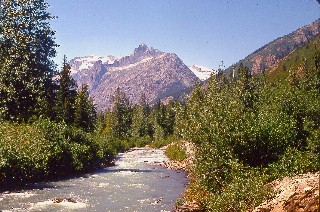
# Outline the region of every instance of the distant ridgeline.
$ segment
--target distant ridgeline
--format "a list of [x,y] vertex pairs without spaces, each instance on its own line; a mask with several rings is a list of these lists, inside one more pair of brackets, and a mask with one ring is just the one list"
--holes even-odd
[[225,71],[227,75],[230,75],[233,69],[237,69],[241,63],[247,67],[251,70],[256,74],[271,69],[281,60],[294,51],[298,48],[304,45],[318,35],[320,31],[320,18],[314,22],[299,29],[289,34],[282,37],[278,38],[271,42],[265,45],[243,59],[238,62],[232,66],[228,67]]

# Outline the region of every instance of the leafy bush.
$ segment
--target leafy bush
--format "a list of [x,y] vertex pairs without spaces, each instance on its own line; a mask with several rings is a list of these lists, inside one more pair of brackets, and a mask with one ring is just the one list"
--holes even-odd
[[165,137],[167,138],[158,139],[160,140],[155,140],[150,143],[150,146],[153,148],[160,148],[164,146],[166,146],[171,143],[175,141],[176,140],[175,136],[171,135],[169,136]]
[[318,171],[319,168],[318,157],[319,154],[315,154],[309,151],[300,151],[295,148],[288,148],[286,151],[278,161],[274,163],[270,164],[268,171],[270,180],[272,180],[286,176],[291,176],[293,175],[300,174],[308,172],[313,172]]
[[12,182],[20,182],[31,181],[48,178],[57,175],[63,175],[81,171],[89,170],[98,167],[102,164],[106,164],[106,157],[109,161],[115,153],[112,149],[107,140],[94,140],[92,135],[85,132],[79,129],[70,127],[62,123],[56,123],[46,119],[42,119],[31,124],[17,124],[5,122],[0,122],[0,184]]
[[193,175],[191,194],[195,196],[204,209],[215,211],[239,211],[250,210],[266,198],[268,191],[263,188],[264,184],[276,178],[305,172],[318,170],[320,149],[319,145],[320,133],[320,94],[319,90],[320,74],[319,63],[320,59],[319,52],[315,57],[315,66],[310,68],[302,64],[298,70],[293,70],[286,80],[274,82],[267,81],[263,74],[253,76],[246,67],[239,68],[238,79],[230,79],[222,74],[218,74],[210,79],[204,88],[199,87],[195,89],[185,106],[180,106],[176,116],[176,133],[184,139],[192,142],[197,145],[196,162]]
[[256,206],[262,203],[266,199],[272,196],[272,193],[270,189],[264,185],[266,180],[259,174],[254,171],[249,169],[250,170],[240,170],[240,173],[234,174],[232,182],[226,185],[220,192],[216,193],[211,193],[207,206],[209,211],[248,211],[252,210]]
[[172,144],[174,145],[169,145],[166,150],[165,153],[169,159],[178,161],[182,161],[187,158],[187,156],[185,150],[181,145],[177,144]]

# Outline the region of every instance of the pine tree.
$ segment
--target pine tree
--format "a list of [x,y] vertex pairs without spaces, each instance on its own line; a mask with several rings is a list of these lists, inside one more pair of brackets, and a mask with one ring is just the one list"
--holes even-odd
[[60,73],[59,84],[59,88],[57,94],[57,109],[58,119],[64,121],[68,124],[72,124],[74,120],[74,115],[75,111],[74,105],[75,107],[75,102],[77,94],[77,88],[75,80],[70,76],[70,66],[67,62],[67,60],[65,56],[64,57],[62,70]]
[[52,116],[54,85],[52,78],[55,74],[55,66],[52,59],[56,54],[54,36],[55,32],[50,28],[49,21],[55,18],[45,10],[50,6],[43,0],[2,0],[0,7],[1,14],[0,19],[0,53],[1,57],[0,62],[0,117],[9,120],[27,121],[32,115],[39,115]]
[[123,139],[128,137],[131,136],[132,113],[132,107],[130,103],[128,98],[126,96],[120,89],[121,88],[117,88],[115,95],[113,98],[113,108],[111,122],[111,129],[112,133],[116,138]]
[[141,98],[140,103],[134,107],[133,111],[132,126],[133,136],[140,137],[147,136],[151,137],[153,133],[153,130],[150,118],[151,110],[151,109],[146,100],[146,96],[142,94]]
[[91,132],[94,130],[97,116],[95,106],[92,98],[90,98],[87,85],[81,85],[83,86],[79,89],[75,103],[75,120],[74,122],[75,126],[83,129],[86,131]]
[[251,110],[249,111],[254,111],[254,103],[256,102],[257,98],[257,85],[253,76],[252,72],[249,68],[245,67],[244,68],[241,62],[238,72],[239,74],[239,80],[238,82],[239,84],[240,98],[243,104],[245,112],[246,111]]
[[154,126],[155,134],[159,134],[156,137],[160,138],[159,135],[163,135],[163,138],[166,138],[168,136],[173,134],[175,123],[175,118],[174,103],[169,103],[168,105],[164,105],[161,101],[158,101],[156,105],[154,106],[153,110]]

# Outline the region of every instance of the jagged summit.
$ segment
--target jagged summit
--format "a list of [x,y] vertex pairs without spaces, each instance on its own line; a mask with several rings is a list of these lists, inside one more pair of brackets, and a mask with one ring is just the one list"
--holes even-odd
[[134,54],[142,54],[146,52],[151,52],[149,51],[153,50],[153,48],[149,48],[146,44],[140,44],[136,49],[135,47]]
[[195,75],[182,61],[176,54],[163,52],[148,46],[144,43],[134,49],[133,53],[127,56],[113,60],[109,57],[103,60],[99,57],[78,57],[71,60],[72,76],[76,81],[78,85],[86,83],[89,87],[89,91],[91,95],[95,99],[98,109],[101,110],[111,107],[112,103],[111,99],[118,87],[127,94],[132,103],[138,103],[142,95],[145,95],[149,103],[155,103],[156,101],[170,97],[178,97],[183,93],[189,90],[198,79]]

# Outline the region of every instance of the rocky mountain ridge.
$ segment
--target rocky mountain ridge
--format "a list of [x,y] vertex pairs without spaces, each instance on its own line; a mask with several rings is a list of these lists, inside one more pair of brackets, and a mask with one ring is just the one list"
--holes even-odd
[[118,87],[128,96],[132,103],[138,103],[142,95],[145,95],[148,102],[152,104],[161,99],[168,99],[168,97],[178,97],[187,91],[191,89],[194,84],[198,79],[196,75],[188,68],[176,54],[162,52],[156,49],[150,48],[144,44],[140,44],[131,55],[119,58],[113,56],[101,57],[97,56],[79,57],[75,58],[70,61],[72,77],[75,79],[78,85],[84,84],[88,85],[90,94],[94,99],[98,109],[101,110],[111,107],[112,103],[112,97]]
[[232,70],[237,68],[241,63],[251,69],[255,74],[260,73],[263,71],[268,70],[272,68],[276,65],[284,58],[301,46],[305,45],[308,42],[316,36],[320,34],[320,19],[317,20],[286,35],[276,39],[260,48],[249,55],[232,66],[226,69],[226,73],[229,74]]

